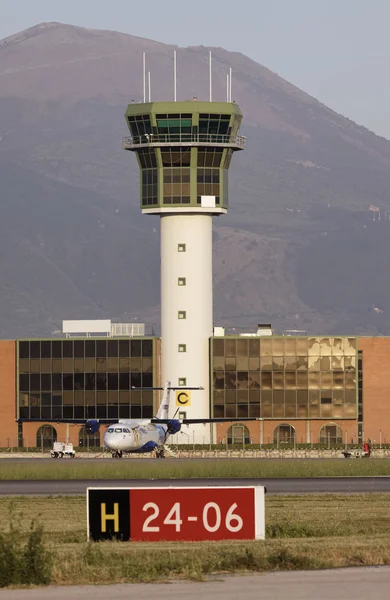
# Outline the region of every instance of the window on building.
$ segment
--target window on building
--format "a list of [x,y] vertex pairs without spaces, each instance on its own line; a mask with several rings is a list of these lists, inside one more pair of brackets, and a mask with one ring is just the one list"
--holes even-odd
[[279,444],[286,444],[290,445],[294,444],[296,433],[294,427],[288,424],[280,424],[275,428],[273,437],[273,441],[279,448]]
[[186,319],[186,311],[179,311],[178,314],[178,319]]
[[167,135],[171,141],[180,140],[187,135],[189,138],[192,131],[192,114],[157,114],[156,116],[158,135]]
[[137,151],[137,155],[141,169],[148,169],[157,168],[157,162],[156,151],[153,149],[146,148],[141,148]]
[[179,277],[178,280],[178,286],[186,286],[186,278],[183,277]]
[[216,136],[220,136],[227,135],[229,132],[230,115],[212,114],[200,114],[199,119],[199,132],[201,142],[202,140],[202,136],[209,136],[211,135]]
[[227,436],[227,443],[230,445],[238,445],[249,444],[251,443],[250,436],[248,428],[244,425],[240,423],[233,425],[228,429]]
[[181,410],[178,414],[178,416],[179,420],[183,420],[187,418],[187,416],[186,412],[182,412]]
[[191,147],[185,148],[161,148],[161,155],[162,163],[163,167],[175,167],[173,168],[182,167],[189,167],[191,159]]
[[85,427],[84,425],[79,432],[79,447],[88,448],[96,448],[100,447],[100,433],[96,432],[93,434],[87,434]]
[[187,379],[183,377],[182,377],[178,379],[178,385],[181,386],[186,386],[187,384]]
[[[137,115],[135,116],[128,116],[128,123],[135,143],[139,143],[141,141],[146,141],[145,135],[150,135],[152,132],[152,127],[150,119],[150,115]],[[145,138],[145,140],[141,139]]]
[[36,444],[37,448],[52,448],[53,443],[57,441],[57,431],[53,426],[49,425],[44,425],[38,428],[37,435]]
[[179,243],[178,246],[178,252],[186,252],[186,244],[183,243]]
[[179,344],[178,347],[178,351],[182,353],[185,352],[186,352],[186,344]]
[[220,173],[219,169],[209,169],[197,168],[197,203],[201,205],[201,196],[216,196],[216,204],[219,204],[220,196]]
[[164,204],[190,204],[190,168],[163,168],[163,200]]
[[142,183],[141,187],[142,193],[142,205],[156,205],[158,200],[158,169],[143,169],[141,172],[141,179]]
[[327,424],[322,427],[320,431],[320,443],[325,444],[329,446],[335,445],[342,444],[343,441],[342,436],[342,430],[338,425],[334,424]]
[[203,148],[198,150],[198,156],[197,167],[207,167],[216,168],[220,167],[222,161],[223,151],[222,149],[207,148]]

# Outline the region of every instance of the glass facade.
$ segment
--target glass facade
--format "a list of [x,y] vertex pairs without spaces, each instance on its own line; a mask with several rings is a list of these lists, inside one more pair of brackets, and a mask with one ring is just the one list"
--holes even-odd
[[140,149],[137,153],[140,165],[142,169],[157,168],[157,160],[156,151],[153,149]]
[[88,339],[41,340],[19,341],[17,345],[18,371],[17,403],[18,419],[62,419],[115,418],[148,418],[153,416],[153,391],[143,391],[132,388],[154,387],[155,340],[150,338],[134,339]]
[[218,135],[228,135],[230,131],[230,115],[222,114],[199,114],[199,134]]
[[190,204],[190,168],[163,168],[163,204]]
[[161,158],[163,167],[181,167],[185,166],[189,167],[191,162],[191,147],[183,147],[179,148],[173,147],[175,148],[163,148],[160,150],[161,154]]
[[150,115],[137,115],[133,116],[128,116],[128,124],[133,137],[135,138],[151,134],[152,132],[152,126],[151,122]]
[[197,203],[201,205],[201,196],[215,196],[217,206],[220,202],[220,169],[209,169],[197,168]]
[[252,338],[238,337],[211,338],[212,376],[212,416],[226,418],[261,417],[265,419],[304,419],[317,418],[330,419],[357,418],[357,347],[356,338],[328,337],[276,337]]
[[157,205],[158,199],[158,169],[142,169],[142,184],[141,188],[142,200],[143,205],[150,206]]
[[221,165],[223,153],[223,150],[219,149],[209,148],[200,148],[198,151],[198,157],[197,166],[200,167],[215,168],[219,168]]

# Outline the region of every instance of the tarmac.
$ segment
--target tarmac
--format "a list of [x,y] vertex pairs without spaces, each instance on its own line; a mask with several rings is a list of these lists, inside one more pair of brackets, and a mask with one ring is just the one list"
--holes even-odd
[[368,493],[390,493],[390,477],[347,477],[323,478],[241,479],[167,479],[97,480],[7,480],[0,481],[0,496],[25,495],[37,496],[54,495],[85,495],[87,487],[179,487],[208,486],[252,486],[256,485],[265,486],[268,494],[319,494],[323,493],[334,494]]
[[71,600],[75,599],[86,600],[106,600],[111,597],[117,600],[127,600],[132,597],[141,600],[164,600],[168,599],[173,600],[200,600],[236,600],[241,597],[247,600],[321,600],[347,600],[365,598],[372,600],[388,600],[390,585],[390,566],[316,571],[276,572],[251,575],[219,576],[201,583],[187,582],[143,584],[125,584],[106,586],[91,586],[51,587],[26,590],[0,590],[0,600]]

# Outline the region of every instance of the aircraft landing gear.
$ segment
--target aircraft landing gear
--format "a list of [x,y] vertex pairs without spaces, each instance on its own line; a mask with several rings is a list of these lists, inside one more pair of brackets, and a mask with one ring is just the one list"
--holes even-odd
[[164,448],[160,448],[156,450],[156,458],[165,458],[165,455]]
[[123,452],[119,450],[118,450],[114,452],[112,452],[112,458],[117,458],[119,459],[123,457]]

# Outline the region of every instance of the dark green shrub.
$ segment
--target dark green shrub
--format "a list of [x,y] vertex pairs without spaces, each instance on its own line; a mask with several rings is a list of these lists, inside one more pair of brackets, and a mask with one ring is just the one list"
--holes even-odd
[[7,533],[0,534],[0,587],[19,584],[30,585],[46,585],[51,581],[52,561],[51,556],[45,545],[43,537],[43,528],[34,521],[31,524],[30,530],[27,537],[27,541],[23,542],[24,536],[19,527],[14,525],[12,513],[12,508],[10,513],[10,529]]

